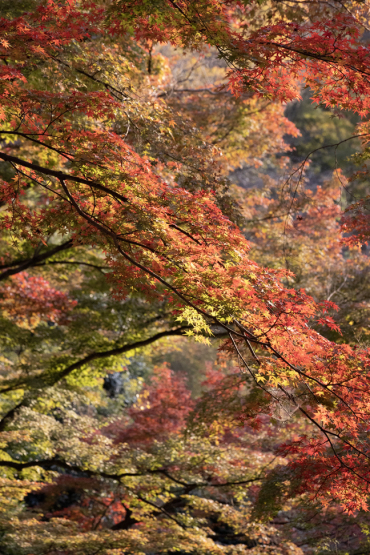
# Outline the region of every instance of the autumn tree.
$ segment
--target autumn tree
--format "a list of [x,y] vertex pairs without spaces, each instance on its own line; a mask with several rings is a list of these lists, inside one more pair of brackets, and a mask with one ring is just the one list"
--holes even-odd
[[[327,504],[332,497],[349,513],[365,508],[370,474],[368,450],[368,351],[339,341],[340,328],[329,313],[335,308],[330,300],[294,285],[294,273],[303,259],[316,279],[303,285],[316,291],[323,285],[318,240],[333,268],[342,258],[335,181],[312,192],[302,188],[303,168],[291,168],[289,186],[263,196],[262,189],[246,196],[230,184],[228,174],[242,163],[261,167],[267,157],[282,169],[287,162],[278,157],[287,148],[283,135],[299,133],[284,115],[284,103],[299,98],[302,85],[311,87],[313,101],[363,117],[357,134],[367,141],[369,50],[361,35],[367,14],[351,5],[346,9],[309,2],[307,6],[210,0],[191,1],[39,2],[4,3],[0,25],[1,89],[1,191],[2,415],[4,496],[15,487],[14,500],[2,523],[9,553],[17,549],[15,537],[25,537],[20,553],[79,553],[112,552],[182,551],[226,553],[221,537],[239,538],[242,549],[270,549],[277,553],[299,552],[299,547],[275,539],[276,529],[252,519],[264,505],[262,479],[281,476],[293,486],[284,495],[303,495]],[[136,404],[119,415],[94,387],[104,375],[128,362],[123,356],[165,337],[185,334],[207,342],[216,335],[224,338],[220,350],[230,373],[210,370],[202,400],[193,403],[185,385],[164,365],[141,391],[138,385]],[[366,238],[366,218],[357,217],[366,205],[361,201],[344,221],[349,243]],[[253,444],[254,430],[278,435],[278,456]],[[19,504],[28,490],[45,519],[22,518]],[[247,220],[273,207],[276,225],[249,230]],[[273,432],[269,421],[286,421],[284,414],[293,419],[288,433]],[[63,509],[58,498],[70,490],[77,497]],[[289,231],[290,264],[280,237]],[[266,255],[270,242],[274,247],[275,263]],[[283,213],[300,216],[287,224]]]

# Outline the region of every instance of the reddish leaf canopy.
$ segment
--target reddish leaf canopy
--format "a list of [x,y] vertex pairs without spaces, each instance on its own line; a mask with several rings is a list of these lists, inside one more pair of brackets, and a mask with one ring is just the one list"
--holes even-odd
[[[94,42],[94,36],[124,36],[131,31],[138,42],[168,42],[187,47],[214,46],[229,65],[229,88],[234,95],[249,94],[285,101],[299,97],[299,85],[303,80],[313,89],[316,100],[365,115],[369,112],[368,77],[370,66],[368,50],[359,40],[355,19],[348,15],[310,24],[279,23],[250,32],[242,26],[238,29],[240,3],[205,0],[197,2],[158,2],[158,9],[150,13],[151,2],[115,2],[109,10],[92,2],[43,3],[31,14],[11,20],[0,19],[1,97],[2,136],[10,139],[0,153],[0,158],[10,166],[13,178],[1,180],[1,203],[6,207],[1,216],[0,227],[35,245],[53,234],[68,235],[75,245],[85,245],[104,250],[117,298],[123,298],[132,290],[145,294],[148,299],[167,297],[179,318],[188,322],[197,334],[210,332],[209,325],[219,325],[231,336],[225,348],[239,357],[242,366],[277,404],[281,394],[316,427],[316,435],[302,438],[286,449],[297,452],[296,464],[305,469],[313,457],[309,487],[319,495],[333,494],[351,510],[365,506],[363,487],[370,482],[367,428],[369,412],[369,352],[352,350],[349,346],[333,344],[309,327],[314,321],[334,327],[332,319],[322,315],[334,306],[330,303],[319,305],[308,295],[285,286],[290,273],[259,267],[249,256],[249,246],[242,233],[220,210],[213,190],[191,191],[161,176],[149,156],[137,152],[114,125],[125,112],[126,92],[116,93],[111,85],[101,82],[97,90],[87,91],[70,80],[70,86],[53,90],[27,75],[34,66],[45,65],[52,73],[72,43]],[[23,201],[32,190],[39,191],[32,203]],[[20,148],[15,152],[15,141],[20,141]],[[7,295],[14,295],[8,285]]]

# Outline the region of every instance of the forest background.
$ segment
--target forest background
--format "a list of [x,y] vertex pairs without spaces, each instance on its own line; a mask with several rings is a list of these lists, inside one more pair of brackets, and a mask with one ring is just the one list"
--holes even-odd
[[0,552],[7,555],[236,554],[370,554],[368,498],[370,478],[369,414],[370,410],[369,337],[370,322],[368,124],[370,82],[369,7],[366,2],[187,0],[98,1],[3,0],[0,6],[0,178],[0,345]]

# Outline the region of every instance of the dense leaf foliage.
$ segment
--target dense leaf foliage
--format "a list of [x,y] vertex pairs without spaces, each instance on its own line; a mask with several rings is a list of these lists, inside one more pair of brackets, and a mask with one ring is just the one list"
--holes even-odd
[[[320,506],[323,538],[331,521],[340,540],[357,550],[361,541],[344,540],[342,530],[358,526],[366,537],[367,492],[370,481],[369,434],[370,357],[366,343],[355,344],[359,333],[368,328],[369,302],[360,285],[369,263],[353,246],[368,241],[367,197],[347,207],[339,226],[341,188],[362,181],[357,190],[366,191],[370,56],[363,32],[368,15],[355,4],[337,8],[312,2],[303,5],[211,0],[55,1],[5,2],[0,21],[1,168],[0,191],[1,408],[2,535],[8,553],[36,554],[141,553],[301,553],[300,545],[310,544],[309,529],[299,539],[290,525],[277,532],[279,514],[290,524],[301,510],[315,523],[312,512]],[[361,118],[356,135],[364,145],[354,161],[363,167],[347,178],[340,170],[314,187],[305,177],[308,155],[299,166],[291,166],[286,136],[299,137],[299,130],[284,116],[284,103],[300,99],[302,86],[310,87],[312,101],[335,115],[352,112]],[[219,361],[209,360],[196,396],[166,362],[166,338],[185,335],[206,345],[219,341]],[[255,181],[246,190],[234,185],[229,176],[248,167]],[[189,339],[185,350],[201,353]],[[8,508],[5,502],[12,488],[16,491]]]

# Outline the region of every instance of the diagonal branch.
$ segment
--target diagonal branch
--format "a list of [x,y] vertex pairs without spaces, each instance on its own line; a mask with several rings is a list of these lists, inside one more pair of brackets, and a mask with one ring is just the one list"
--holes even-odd
[[57,374],[55,383],[68,376],[73,371],[94,360],[115,356],[128,352],[128,351],[144,347],[164,337],[173,336],[182,336],[184,331],[188,330],[190,326],[182,326],[172,330],[166,330],[158,333],[146,339],[105,351],[99,351],[91,353],[79,361],[67,367],[58,374]]
[[0,274],[0,281],[4,280],[11,276],[26,270],[27,269],[34,266],[39,265],[44,261],[57,253],[71,248],[73,244],[72,240],[68,240],[62,244],[55,247],[43,253],[34,256],[28,259],[15,261],[12,263],[10,263],[8,269]]
[[[45,382],[46,386],[54,385],[66,377],[72,372],[95,360],[116,356],[148,345],[164,337],[173,336],[182,336],[184,331],[191,328],[188,326],[182,326],[175,329],[162,331],[144,340],[142,340],[104,351],[95,351],[78,361],[68,366]],[[1,394],[16,390],[23,387],[29,382],[25,379],[0,390],[0,394]],[[38,379],[42,381],[42,375]],[[38,388],[40,384],[40,381],[38,381]]]
[[4,152],[0,152],[0,159],[32,170],[55,178],[59,180],[71,181],[83,184],[107,193],[124,202],[128,202],[128,199],[117,192],[101,184],[94,181],[60,171],[53,170],[34,163],[31,163],[17,157],[6,154]]

